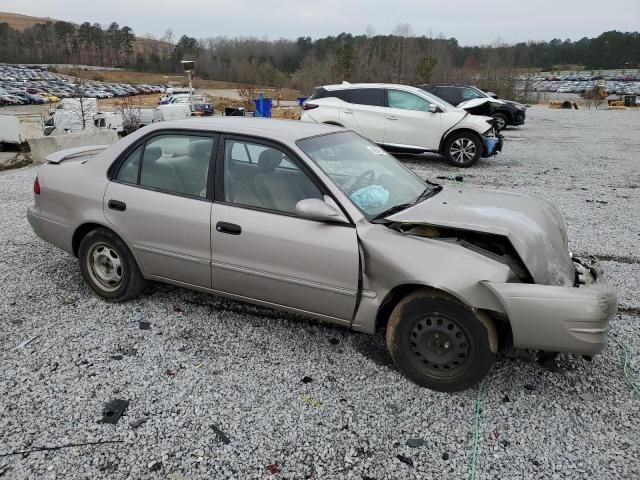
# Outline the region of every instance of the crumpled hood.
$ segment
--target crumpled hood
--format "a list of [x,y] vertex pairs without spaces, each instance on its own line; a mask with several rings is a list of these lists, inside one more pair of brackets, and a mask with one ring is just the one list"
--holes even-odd
[[487,97],[477,98],[464,101],[457,105],[458,108],[468,109],[477,107],[483,104],[488,103],[495,105],[502,105],[506,102],[504,101]]
[[509,100],[501,100],[502,102],[522,109],[526,109],[526,107],[525,105],[518,102],[513,101]]
[[498,191],[474,189],[460,189],[445,187],[438,194],[416,205],[386,218],[395,222],[419,223],[502,235],[508,237],[537,284],[569,286],[574,285],[575,273],[574,266],[568,251],[566,228],[558,211],[548,202],[525,195]]

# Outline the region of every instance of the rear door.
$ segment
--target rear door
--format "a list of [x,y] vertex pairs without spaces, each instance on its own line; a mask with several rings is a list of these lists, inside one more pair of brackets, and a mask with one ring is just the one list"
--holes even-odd
[[278,145],[257,139],[234,136],[224,137],[220,144],[216,172],[216,196],[211,214],[212,230],[211,240],[213,289],[242,298],[253,299],[322,316],[332,321],[349,323],[355,308],[358,287],[359,257],[356,230],[353,225],[331,224],[299,218],[295,212],[296,202],[306,198],[324,198],[325,192],[316,179],[291,152]]
[[351,110],[354,117],[358,129],[354,129],[364,136],[377,143],[382,143],[384,140],[385,118],[387,114],[387,103],[385,89],[379,88],[359,88],[351,90]]
[[212,190],[209,179],[210,167],[218,136],[195,133],[175,132],[177,133],[156,134],[146,139],[129,151],[105,191],[103,206],[106,219],[131,247],[142,271],[147,275],[195,286],[211,288],[210,218]]
[[394,89],[388,89],[388,107],[385,119],[384,143],[388,145],[423,149],[437,151],[439,147],[442,133],[441,128],[441,112],[429,113],[430,102],[422,97],[410,92]]

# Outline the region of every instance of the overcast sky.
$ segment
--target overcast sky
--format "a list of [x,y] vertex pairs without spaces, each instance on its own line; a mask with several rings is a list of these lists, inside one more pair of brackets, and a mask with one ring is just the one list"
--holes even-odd
[[36,16],[44,16],[80,23],[87,21],[107,24],[113,21],[129,26],[140,36],[149,33],[159,37],[170,27],[177,37],[184,34],[198,38],[217,36],[250,36],[294,39],[300,36],[320,37],[345,32],[362,35],[369,25],[378,34],[390,34],[398,23],[409,23],[414,34],[454,37],[463,45],[489,44],[499,40],[510,43],[521,41],[592,37],[608,30],[634,31],[640,29],[640,0],[619,0],[609,3],[598,0],[329,0],[110,0],[103,1],[90,0],[0,0],[0,10]]

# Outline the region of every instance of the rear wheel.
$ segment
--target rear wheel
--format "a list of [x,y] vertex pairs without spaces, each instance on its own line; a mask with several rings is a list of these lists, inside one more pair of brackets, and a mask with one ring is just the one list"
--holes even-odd
[[83,277],[94,292],[105,300],[115,302],[122,302],[138,296],[144,289],[146,283],[133,256],[123,241],[111,231],[105,228],[97,228],[86,235],[80,243],[78,256]]
[[455,299],[442,293],[429,290],[419,290],[402,299],[392,312],[387,328],[387,346],[395,363],[404,375],[419,385],[435,390],[448,392],[459,391],[472,387],[484,378],[494,364],[497,347],[497,335],[491,319],[482,317]]
[[468,132],[457,132],[450,136],[445,143],[444,152],[448,162],[453,165],[459,167],[469,167],[476,163],[481,156],[482,152],[482,143],[478,137],[472,133]]

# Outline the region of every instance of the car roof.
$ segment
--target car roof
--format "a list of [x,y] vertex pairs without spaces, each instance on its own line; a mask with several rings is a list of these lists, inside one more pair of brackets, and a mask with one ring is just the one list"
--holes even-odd
[[320,135],[344,131],[342,127],[324,124],[291,120],[245,117],[229,116],[227,117],[214,117],[200,118],[196,117],[178,120],[160,122],[152,124],[150,129],[157,130],[183,129],[202,130],[263,137],[283,142],[294,142],[300,139]]
[[391,88],[402,89],[410,91],[416,91],[420,93],[424,93],[424,91],[416,87],[405,85],[400,84],[380,83],[343,83],[345,84],[324,85],[326,86],[319,87],[329,91],[349,89],[360,88]]

